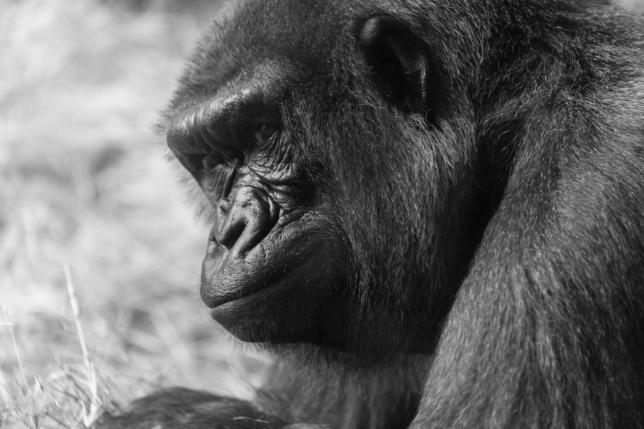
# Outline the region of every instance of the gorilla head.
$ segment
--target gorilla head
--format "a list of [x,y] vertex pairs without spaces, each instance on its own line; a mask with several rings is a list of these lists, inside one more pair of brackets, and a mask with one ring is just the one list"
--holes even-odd
[[[257,342],[308,342],[347,350],[426,351],[434,341],[438,322],[443,318],[464,275],[494,198],[475,184],[476,168],[486,168],[477,160],[474,115],[464,93],[474,77],[468,66],[474,59],[449,56],[462,49],[451,37],[438,31],[450,8],[435,12],[436,34],[417,34],[427,23],[399,15],[393,5],[374,16],[372,6],[335,2],[275,1],[267,14],[265,2],[248,2],[231,17],[221,19],[204,40],[182,79],[168,115],[170,148],[203,190],[214,223],[203,268],[201,294],[214,318],[242,340]],[[464,30],[473,23],[461,22]]]

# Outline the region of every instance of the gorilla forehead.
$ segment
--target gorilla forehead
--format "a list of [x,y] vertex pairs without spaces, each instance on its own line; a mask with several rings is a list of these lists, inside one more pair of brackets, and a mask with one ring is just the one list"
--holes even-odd
[[[238,54],[258,56],[270,55],[282,55],[293,58],[304,55],[307,59],[325,56],[336,40],[343,38],[354,17],[359,16],[362,11],[373,10],[374,6],[369,0],[362,2],[327,0],[246,0],[238,2],[225,14],[214,23],[214,33],[218,33],[222,44],[235,47]],[[352,3],[357,3],[358,7]]]
[[171,104],[171,109],[180,109],[205,100],[230,82],[249,78],[267,62],[278,63],[289,73],[272,76],[281,79],[289,78],[289,88],[294,88],[297,81],[311,87],[308,78],[313,76],[326,85],[329,78],[350,70],[353,66],[362,67],[355,60],[361,57],[355,38],[362,22],[373,15],[384,14],[393,16],[416,30],[432,48],[432,54],[441,59],[448,76],[469,75],[479,62],[478,55],[482,41],[475,30],[487,26],[496,2],[485,2],[487,6],[467,0],[452,0],[447,4],[423,0],[244,0],[231,3],[227,12],[221,13],[201,40],[180,80],[180,85]]
[[[352,16],[350,9],[339,2],[331,8],[329,1],[319,0],[300,1],[294,0],[251,0],[232,5],[230,10],[217,19],[200,43],[200,47],[190,61],[181,81],[181,92],[183,97],[205,93],[211,94],[232,81],[250,79],[254,73],[269,69],[275,71],[279,68],[289,73],[278,73],[293,79],[312,71],[319,76],[330,70],[332,53],[338,41],[346,40],[351,30]],[[276,73],[268,73],[267,78],[276,77]],[[182,100],[175,100],[174,106],[180,105]],[[322,12],[328,8],[336,13]]]

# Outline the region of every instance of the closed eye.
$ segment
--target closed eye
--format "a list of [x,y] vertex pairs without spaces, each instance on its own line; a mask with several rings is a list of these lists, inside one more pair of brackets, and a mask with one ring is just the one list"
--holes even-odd
[[279,128],[271,125],[263,124],[256,128],[253,136],[255,147],[260,148],[264,148],[273,144],[277,139],[278,141]]
[[208,171],[212,170],[222,163],[223,161],[222,157],[217,153],[210,153],[206,155],[201,159],[201,163],[204,171]]

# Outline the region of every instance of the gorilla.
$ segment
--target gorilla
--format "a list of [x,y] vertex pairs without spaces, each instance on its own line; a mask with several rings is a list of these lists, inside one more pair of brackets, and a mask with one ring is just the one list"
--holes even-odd
[[238,338],[273,352],[278,362],[253,403],[185,389],[170,389],[139,400],[121,415],[104,415],[97,427],[110,428],[450,428],[644,428],[644,18],[599,1],[555,0],[247,0],[236,4],[214,22],[188,64],[162,121],[170,150],[199,188],[200,204],[212,223],[201,279],[201,296],[215,320]]

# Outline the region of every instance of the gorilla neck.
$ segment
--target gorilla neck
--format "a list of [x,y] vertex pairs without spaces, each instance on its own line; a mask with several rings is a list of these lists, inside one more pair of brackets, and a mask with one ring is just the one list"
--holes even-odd
[[[339,429],[388,429],[407,428],[416,414],[423,388],[419,381],[426,378],[431,358],[420,355],[407,355],[394,358],[386,363],[360,368],[356,362],[342,362],[342,354],[320,358],[318,349],[317,356],[314,352],[294,354],[274,365],[268,383],[257,393],[259,402],[264,411],[278,415],[288,421],[315,423]],[[279,396],[274,392],[280,392]]]

